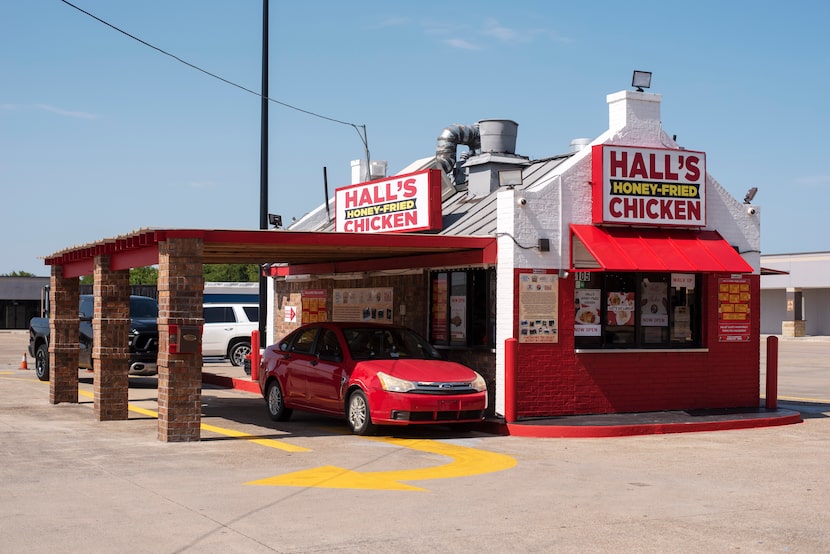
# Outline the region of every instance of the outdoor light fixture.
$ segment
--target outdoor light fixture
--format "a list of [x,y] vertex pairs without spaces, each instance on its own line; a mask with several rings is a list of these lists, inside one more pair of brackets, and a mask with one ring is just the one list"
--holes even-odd
[[268,222],[276,228],[280,228],[282,225],[282,219],[281,215],[268,213]]
[[651,82],[652,72],[634,70],[632,80],[632,86],[636,88],[638,92],[644,92],[643,88],[650,88]]
[[516,169],[502,170],[498,172],[499,184],[500,187],[504,187],[513,188],[522,184],[522,168]]
[[757,193],[757,187],[751,187],[747,192],[744,198],[744,203],[747,204],[751,203]]

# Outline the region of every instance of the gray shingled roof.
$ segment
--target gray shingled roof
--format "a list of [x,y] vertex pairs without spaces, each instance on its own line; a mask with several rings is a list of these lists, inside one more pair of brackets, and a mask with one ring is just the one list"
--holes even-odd
[[[436,234],[458,236],[487,235],[491,236],[496,234],[496,190],[485,196],[471,198],[462,186],[458,191],[451,184],[448,177],[444,175],[442,211],[443,215],[443,228]],[[533,186],[574,153],[567,153],[540,160],[531,161],[523,170],[523,184],[518,188],[523,189]],[[335,223],[327,221],[326,208],[324,204],[317,208],[290,226],[290,230],[333,232]],[[398,174],[403,174],[433,167],[440,167],[436,158],[427,158],[413,163]]]

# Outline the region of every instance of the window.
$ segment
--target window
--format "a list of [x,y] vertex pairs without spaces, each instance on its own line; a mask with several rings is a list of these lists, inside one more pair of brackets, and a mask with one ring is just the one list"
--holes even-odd
[[232,307],[212,306],[205,306],[203,313],[204,319],[206,324],[215,323],[233,323],[237,321]]
[[259,306],[243,306],[243,310],[248,318],[250,322],[258,322],[259,318]]
[[342,351],[336,334],[332,329],[322,329],[322,336],[319,342],[318,350],[318,354],[321,359],[329,361],[343,361]]
[[623,272],[616,273],[578,272],[575,281],[575,344],[577,348],[666,348],[699,347],[701,342],[700,276],[696,274]]
[[430,342],[437,345],[466,347],[481,346],[493,348],[495,344],[495,270],[480,270],[443,271],[431,273],[430,290],[431,303],[430,326]]
[[307,354],[311,354],[315,339],[317,335],[319,328],[315,327],[312,327],[307,329],[302,330],[296,334],[293,343],[290,348],[290,352],[295,352]]

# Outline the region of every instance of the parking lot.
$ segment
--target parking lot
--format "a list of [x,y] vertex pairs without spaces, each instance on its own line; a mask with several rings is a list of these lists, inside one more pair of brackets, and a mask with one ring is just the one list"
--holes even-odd
[[[542,552],[561,551],[584,552],[830,552],[830,516],[826,507],[830,481],[830,340],[781,340],[780,346],[779,404],[802,411],[804,423],[757,429],[593,439],[542,439],[453,432],[442,428],[425,428],[376,437],[354,437],[342,421],[298,413],[286,423],[271,423],[261,398],[251,393],[204,385],[201,442],[165,443],[157,440],[155,377],[131,378],[129,420],[99,423],[92,416],[92,373],[80,371],[80,404],[49,405],[49,386],[19,367],[26,343],[25,332],[0,332],[0,530],[4,552],[84,551],[89,552]],[[242,371],[223,362],[208,362],[207,370],[230,373]]]

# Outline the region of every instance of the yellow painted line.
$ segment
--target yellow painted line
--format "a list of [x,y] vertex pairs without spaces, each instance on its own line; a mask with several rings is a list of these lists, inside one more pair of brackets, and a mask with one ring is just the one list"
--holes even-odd
[[244,439],[254,443],[269,447],[283,450],[289,452],[310,452],[310,449],[274,439],[258,438],[249,434],[234,430],[222,428],[202,423],[200,429],[231,437]]
[[778,397],[779,400],[799,402],[815,403],[824,404],[830,404],[830,399],[810,398],[795,397],[783,396]]
[[515,466],[517,462],[512,456],[432,440],[391,438],[370,439],[393,445],[448,457],[452,459],[450,463],[435,467],[403,470],[372,472],[358,472],[333,466],[325,466],[276,476],[246,483],[255,485],[332,488],[343,489],[364,489],[425,491],[426,489],[402,483],[401,481],[417,481],[463,477],[503,471]]
[[[200,427],[203,430],[226,436],[247,440],[260,445],[278,449],[289,452],[306,452],[311,451],[310,449],[278,440],[272,439],[258,438],[252,435],[242,432],[202,423]],[[132,404],[127,404],[130,411],[151,417],[158,418],[157,412],[139,407]],[[93,393],[79,388],[79,394],[91,398],[95,398]]]

